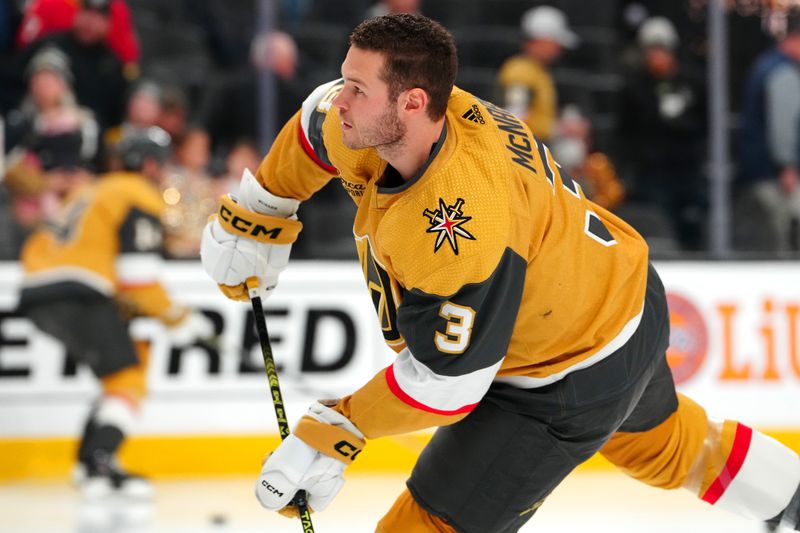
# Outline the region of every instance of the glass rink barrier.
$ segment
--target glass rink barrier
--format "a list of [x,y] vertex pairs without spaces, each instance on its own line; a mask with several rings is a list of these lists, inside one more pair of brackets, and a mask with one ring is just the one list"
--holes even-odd
[[[135,338],[149,341],[148,391],[138,422],[121,450],[120,461],[130,470],[150,477],[156,492],[152,500],[137,500],[114,496],[95,501],[83,498],[71,482],[79,433],[99,385],[88,369],[76,363],[60,344],[15,312],[21,275],[16,263],[0,263],[0,532],[300,532],[301,523],[262,509],[254,496],[254,484],[262,462],[280,440],[250,305],[226,300],[195,262],[169,262],[164,273],[165,286],[175,298],[200,310],[213,320],[219,336],[212,342],[180,347],[172,344],[166,331],[155,321],[137,318],[131,326]],[[678,389],[702,404],[714,418],[735,418],[800,451],[800,264],[788,262],[665,262],[656,264],[668,292],[671,326],[669,360]],[[340,397],[358,388],[393,360],[394,352],[385,345],[373,305],[381,288],[365,286],[360,266],[354,262],[292,262],[281,278],[280,285],[264,305],[287,414],[292,425],[315,399]],[[685,490],[662,491],[634,481],[595,456],[565,479],[521,531],[664,532],[766,532],[762,525],[707,505]],[[370,441],[357,461],[345,473],[346,485],[327,510],[312,514],[316,533],[371,531],[404,487],[404,482],[431,433],[424,432]]]

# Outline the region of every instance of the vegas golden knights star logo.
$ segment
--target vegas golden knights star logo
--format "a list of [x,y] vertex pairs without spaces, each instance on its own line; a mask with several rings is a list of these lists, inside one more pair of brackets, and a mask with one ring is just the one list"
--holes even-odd
[[456,256],[459,253],[457,237],[462,237],[469,240],[476,240],[465,228],[461,227],[473,217],[462,216],[462,208],[464,204],[464,200],[459,197],[453,205],[446,205],[444,201],[440,197],[439,202],[439,209],[435,211],[428,209],[424,210],[423,215],[429,219],[430,226],[426,231],[430,233],[437,233],[434,252],[437,252],[446,239]]

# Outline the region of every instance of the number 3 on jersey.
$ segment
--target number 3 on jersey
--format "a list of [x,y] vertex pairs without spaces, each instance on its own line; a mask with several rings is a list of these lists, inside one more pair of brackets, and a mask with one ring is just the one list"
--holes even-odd
[[438,350],[450,354],[461,354],[469,347],[471,334],[475,316],[475,312],[472,308],[455,304],[448,300],[440,305],[439,315],[446,320],[446,328],[444,333],[436,331],[434,337],[435,344]]

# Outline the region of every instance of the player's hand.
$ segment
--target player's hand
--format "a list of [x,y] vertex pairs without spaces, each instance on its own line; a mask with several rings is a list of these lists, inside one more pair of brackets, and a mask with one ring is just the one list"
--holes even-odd
[[244,170],[238,194],[222,196],[219,213],[212,218],[204,229],[201,242],[201,261],[205,270],[218,285],[225,295],[235,300],[248,300],[248,292],[244,283],[247,278],[254,276],[258,277],[262,298],[268,297],[277,284],[279,274],[287,265],[292,245],[302,227],[295,214],[300,201],[275,196],[262,187],[249,170]]
[[188,345],[198,341],[210,341],[215,337],[216,333],[214,323],[207,316],[200,312],[196,311],[191,311],[186,313],[185,317],[181,320],[173,325],[168,330],[171,342],[175,345],[182,346]]
[[291,244],[281,245],[264,243],[248,238],[235,235],[227,231],[221,225],[216,217],[204,227],[201,243],[201,259],[204,269],[218,285],[225,296],[234,300],[247,301],[249,297],[245,282],[249,277],[256,276],[259,280],[259,289],[262,299],[268,298],[277,285],[279,275],[287,266],[290,254]]
[[343,415],[319,403],[314,403],[297,426],[295,434],[289,435],[265,462],[255,488],[256,495],[262,506],[269,510],[280,511],[289,505],[298,490],[306,490],[308,506],[316,511],[322,511],[328,506],[344,484],[343,471],[353,461],[365,444],[363,434]]
[[290,503],[298,490],[306,490],[309,507],[317,511],[325,510],[344,484],[343,472],[346,466],[342,462],[320,453],[294,435],[289,435],[265,462],[255,488],[256,497],[264,508],[274,511],[281,511]]

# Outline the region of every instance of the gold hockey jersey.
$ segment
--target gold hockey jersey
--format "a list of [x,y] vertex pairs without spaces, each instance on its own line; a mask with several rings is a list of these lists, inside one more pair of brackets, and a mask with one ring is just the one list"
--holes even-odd
[[577,182],[561,171],[546,146],[539,142],[525,125],[512,114],[457,88],[452,91],[441,136],[418,175],[398,187],[387,183],[387,166],[374,149],[351,150],[343,145],[337,109],[330,104],[342,85],[341,79],[319,87],[282,131],[258,170],[257,179],[275,195],[305,200],[336,174],[358,207],[353,227],[361,264],[386,342],[398,353],[395,362],[336,406],[369,438],[453,423],[472,410],[495,382],[525,388],[544,386],[607,357],[633,334],[642,315],[649,252],[644,241],[628,224],[587,200]]
[[184,313],[183,308],[173,307],[169,297],[158,278],[162,264],[163,232],[161,222],[164,203],[157,189],[143,176],[136,173],[120,172],[106,175],[93,184],[74,191],[62,207],[58,218],[30,236],[23,247],[21,258],[24,273],[21,304],[80,296],[90,291],[115,298],[125,305],[132,313],[157,317],[168,323],[178,322]]

